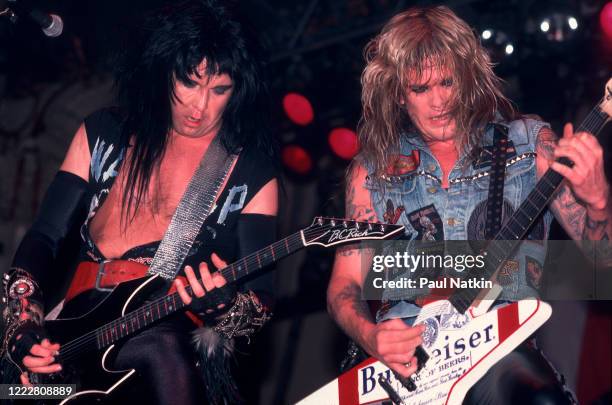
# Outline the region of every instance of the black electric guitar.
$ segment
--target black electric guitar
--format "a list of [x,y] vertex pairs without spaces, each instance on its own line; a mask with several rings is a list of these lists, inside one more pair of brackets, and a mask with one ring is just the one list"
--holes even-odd
[[[60,343],[61,347],[56,359],[63,367],[62,372],[51,374],[35,374],[31,376],[33,382],[73,384],[78,379],[77,390],[63,400],[49,401],[63,404],[90,403],[110,400],[109,395],[133,375],[135,370],[115,370],[112,366],[112,360],[115,350],[122,341],[158,321],[184,309],[185,305],[176,292],[151,300],[150,296],[167,282],[158,275],[153,275],[132,280],[118,284],[98,305],[81,317],[48,321],[44,324],[51,341]],[[404,226],[361,222],[342,219],[317,217],[310,226],[233,263],[218,271],[231,283],[305,247],[316,245],[326,247],[363,240],[385,239],[404,234]],[[12,370],[1,377],[4,382],[18,383],[19,369],[4,355],[1,370]]]

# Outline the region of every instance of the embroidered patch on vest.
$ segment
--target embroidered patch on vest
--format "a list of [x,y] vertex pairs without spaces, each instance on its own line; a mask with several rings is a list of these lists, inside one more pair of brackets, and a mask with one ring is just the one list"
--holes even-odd
[[405,208],[402,204],[395,209],[392,199],[388,199],[386,203],[386,211],[383,216],[384,222],[388,224],[396,224]]
[[541,282],[543,271],[543,267],[539,261],[532,257],[525,255],[526,265],[525,267],[526,271],[526,278],[529,286],[535,289],[539,289],[541,286]]
[[[481,148],[481,151],[478,157],[473,163],[472,165],[474,169],[480,169],[486,167],[490,167],[491,163],[494,145],[488,145]],[[516,149],[513,144],[512,140],[508,140],[507,149],[507,161],[515,157],[516,157]]]
[[408,219],[413,227],[418,233],[417,239],[429,241],[438,240],[443,240],[444,238],[443,224],[440,216],[433,204],[407,214]]
[[396,176],[406,174],[416,170],[419,166],[420,162],[420,156],[418,150],[413,150],[410,155],[404,155],[402,154],[393,156],[390,161],[392,161],[387,168],[386,174],[392,176]]
[[500,285],[505,286],[512,284],[516,284],[514,279],[514,275],[519,271],[519,265],[518,261],[512,260],[506,260],[503,265],[499,272],[497,279]]

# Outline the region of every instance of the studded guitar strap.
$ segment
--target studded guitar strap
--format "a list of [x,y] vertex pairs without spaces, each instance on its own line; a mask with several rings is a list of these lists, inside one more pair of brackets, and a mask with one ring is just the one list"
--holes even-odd
[[506,164],[508,144],[508,131],[507,127],[499,124],[493,124],[494,128],[493,146],[492,155],[488,197],[486,207],[485,240],[492,240],[501,227],[503,213],[504,189]]
[[234,162],[237,160],[238,154],[229,155],[221,143],[218,136],[213,140],[190,181],[182,198],[179,203],[150,266],[148,274],[158,274],[166,280],[171,280],[175,278],[204,222],[210,213],[220,189],[224,183]]

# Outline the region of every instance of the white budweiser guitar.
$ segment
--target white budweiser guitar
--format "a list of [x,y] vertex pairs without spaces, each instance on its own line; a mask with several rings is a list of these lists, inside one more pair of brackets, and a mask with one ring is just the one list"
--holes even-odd
[[[537,299],[522,300],[494,310],[488,311],[494,300],[503,290],[495,283],[491,290],[465,289],[456,290],[448,299],[438,299],[423,306],[414,324],[424,324],[423,344],[415,353],[419,361],[419,371],[410,379],[397,378],[395,374],[382,363],[374,358],[367,359],[302,400],[298,405],[357,405],[391,401],[397,404],[461,404],[468,390],[497,362],[517,347],[540,327],[550,317],[552,310],[548,304]],[[513,252],[549,202],[564,178],[549,168],[526,199],[500,230],[487,250],[484,272],[473,275],[477,279],[484,277],[489,279]],[[603,99],[588,115],[577,131],[585,131],[596,135],[610,119],[612,112],[612,78],[607,83]],[[571,164],[568,159],[560,159],[562,163]]]
[[[117,370],[112,367],[112,359],[122,341],[164,318],[186,308],[176,292],[152,300],[143,305],[144,301],[151,298],[151,293],[158,291],[160,286],[166,285],[159,275],[155,275],[135,279],[118,284],[103,301],[81,317],[48,321],[44,324],[51,341],[62,344],[56,359],[63,367],[62,372],[49,375],[35,374],[31,376],[36,383],[75,383],[78,376],[77,391],[61,401],[61,404],[88,404],[104,402],[114,403],[111,394],[134,374],[135,370]],[[343,243],[392,238],[403,234],[404,227],[400,225],[377,224],[344,219],[316,217],[311,225],[289,236],[243,258],[218,271],[231,283],[305,247],[312,246],[332,247]],[[19,370],[6,356],[2,356],[0,370],[11,370],[1,375],[1,381],[18,383]],[[143,275],[148,269],[143,265]],[[60,402],[49,400],[45,403]],[[91,364],[99,364],[97,368]]]

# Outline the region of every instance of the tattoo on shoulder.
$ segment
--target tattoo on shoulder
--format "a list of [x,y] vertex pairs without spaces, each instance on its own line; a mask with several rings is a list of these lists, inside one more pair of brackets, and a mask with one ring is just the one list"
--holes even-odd
[[355,202],[356,190],[354,185],[352,183],[347,187],[345,199],[346,203],[345,208],[345,215],[347,218],[351,218],[362,221],[372,222],[376,222],[377,218],[376,214],[374,210],[370,205],[364,204],[356,204]]

